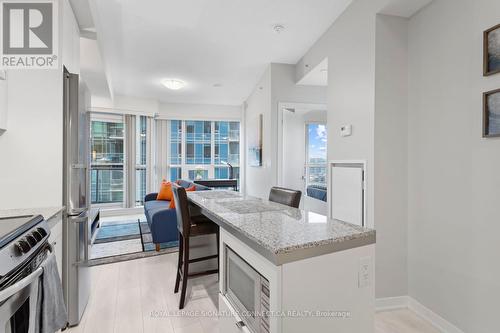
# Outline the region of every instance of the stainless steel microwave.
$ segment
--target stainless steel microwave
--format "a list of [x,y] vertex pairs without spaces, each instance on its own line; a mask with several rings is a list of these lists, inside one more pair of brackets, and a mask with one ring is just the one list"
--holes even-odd
[[241,326],[246,326],[253,333],[269,333],[269,299],[270,295],[269,282],[250,265],[226,245],[225,248],[225,273],[224,294],[240,317],[244,320],[238,324]]

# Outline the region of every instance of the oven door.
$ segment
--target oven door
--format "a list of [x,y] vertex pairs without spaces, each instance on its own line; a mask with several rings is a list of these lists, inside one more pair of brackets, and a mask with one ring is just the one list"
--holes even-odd
[[233,306],[240,317],[252,332],[259,332],[261,316],[259,314],[261,310],[260,290],[261,288],[261,275],[250,265],[240,257],[232,250],[226,246],[225,265],[225,296]]
[[43,268],[39,267],[28,275],[19,279],[5,289],[0,291],[0,333],[34,333],[35,329],[37,306],[39,294],[39,278],[43,273]]

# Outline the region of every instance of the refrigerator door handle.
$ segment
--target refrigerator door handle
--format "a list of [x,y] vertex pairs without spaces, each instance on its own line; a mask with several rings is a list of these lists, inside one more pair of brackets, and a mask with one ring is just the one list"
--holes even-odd
[[73,164],[70,166],[74,169],[87,169],[87,166],[84,164]]
[[77,217],[74,217],[71,219],[73,223],[78,224],[82,224],[83,222],[83,236],[84,252],[84,256],[83,260],[79,260],[74,264],[79,265],[87,265],[89,260],[89,239],[88,234],[89,236],[88,223],[88,217],[86,212]]

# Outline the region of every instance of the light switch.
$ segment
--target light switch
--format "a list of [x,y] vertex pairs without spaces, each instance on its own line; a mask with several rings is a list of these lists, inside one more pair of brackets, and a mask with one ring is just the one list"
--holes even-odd
[[345,125],[341,127],[341,136],[344,137],[350,136],[352,133],[352,125]]

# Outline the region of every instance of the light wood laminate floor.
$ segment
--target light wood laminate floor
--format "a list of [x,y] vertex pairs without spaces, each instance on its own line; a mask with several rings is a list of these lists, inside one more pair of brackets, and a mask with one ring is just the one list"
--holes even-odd
[[[152,333],[156,332],[169,333],[211,333],[218,332],[218,320],[213,314],[217,311],[218,283],[216,275],[189,280],[186,306],[183,313],[178,313],[178,296],[173,291],[177,254],[175,253],[92,267],[92,292],[90,300],[80,325],[69,329],[68,333],[129,333]],[[376,333],[436,333],[440,332],[409,310],[396,310],[376,314]]]

